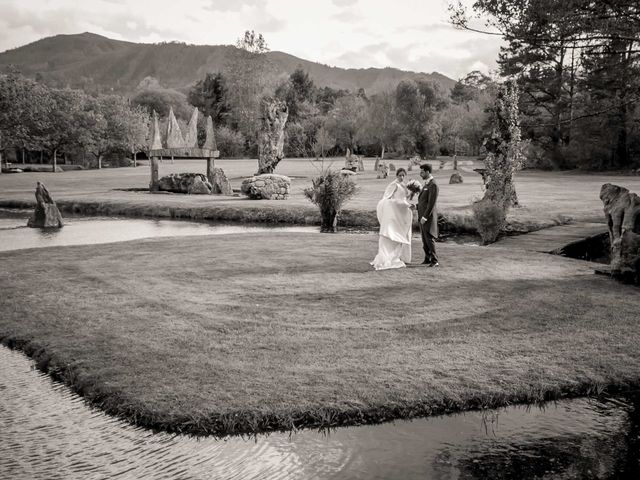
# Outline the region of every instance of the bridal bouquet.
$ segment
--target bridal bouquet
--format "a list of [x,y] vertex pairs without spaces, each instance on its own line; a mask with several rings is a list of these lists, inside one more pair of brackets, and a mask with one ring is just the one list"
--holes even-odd
[[410,199],[414,199],[413,198],[415,194],[420,192],[422,188],[422,186],[420,182],[416,180],[409,180],[411,181],[407,182],[406,187],[411,193],[410,195]]

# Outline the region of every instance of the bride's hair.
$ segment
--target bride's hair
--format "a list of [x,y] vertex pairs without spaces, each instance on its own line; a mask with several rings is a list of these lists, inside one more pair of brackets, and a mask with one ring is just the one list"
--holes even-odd
[[401,172],[405,173],[405,175],[407,174],[406,170],[403,168],[398,168],[396,171],[396,176],[398,176]]

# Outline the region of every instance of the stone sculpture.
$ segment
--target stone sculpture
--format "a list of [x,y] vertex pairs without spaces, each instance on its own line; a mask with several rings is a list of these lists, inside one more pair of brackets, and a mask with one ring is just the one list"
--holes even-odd
[[160,178],[158,182],[158,187],[160,191],[164,191],[176,193],[195,194],[211,194],[213,189],[211,184],[205,175],[197,173],[182,173],[178,174],[173,174]]
[[378,165],[377,175],[377,179],[385,179],[388,177],[389,171],[389,165],[385,162],[381,161]]
[[288,108],[285,102],[268,96],[263,98],[261,105],[262,114],[260,131],[258,137],[258,154],[259,154],[257,175],[273,173],[276,166],[284,157],[284,130],[288,115]]
[[28,227],[37,228],[59,228],[63,227],[63,220],[60,212],[57,206],[51,197],[45,185],[38,181],[36,188],[35,195],[37,203],[34,213],[27,223]]
[[607,183],[601,187],[600,198],[603,202],[608,228],[611,247],[611,256],[610,271],[613,276],[622,280],[640,284],[640,199],[637,194],[629,192],[626,188]]
[[463,178],[461,174],[457,171],[455,171],[451,176],[449,182],[449,184],[459,184],[463,183]]
[[262,199],[283,200],[288,198],[290,191],[291,180],[288,176],[273,174],[261,174],[246,179],[242,182],[241,189],[242,193],[246,195],[251,199]]
[[222,168],[214,168],[212,172],[212,193],[217,194],[230,195],[234,194],[231,185],[224,172]]

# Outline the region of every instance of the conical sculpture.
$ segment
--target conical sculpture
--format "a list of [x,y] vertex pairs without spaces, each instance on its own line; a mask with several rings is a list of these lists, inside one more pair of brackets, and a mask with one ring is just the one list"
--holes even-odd
[[197,130],[198,116],[198,110],[196,106],[193,111],[191,118],[188,125],[187,130],[184,141],[185,141],[185,146],[189,148],[197,148],[198,146]]
[[161,135],[159,127],[157,114],[155,110],[153,112],[153,127],[152,125],[153,130],[151,150],[163,149]]
[[204,149],[216,150],[217,148],[213,126],[212,117],[208,116],[206,120],[206,138],[205,142],[203,146]]
[[167,148],[185,148],[185,142],[183,137],[178,123],[173,112],[173,108],[170,108],[168,124],[167,129]]

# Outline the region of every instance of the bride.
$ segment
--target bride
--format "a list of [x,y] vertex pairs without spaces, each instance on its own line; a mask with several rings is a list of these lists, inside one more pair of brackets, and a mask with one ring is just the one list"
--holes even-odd
[[371,265],[377,270],[406,267],[405,262],[411,262],[411,236],[414,205],[409,203],[408,198],[410,193],[404,183],[406,170],[400,167],[396,172],[396,179],[388,185],[382,198],[377,205],[377,217],[380,225],[379,236],[379,250]]

